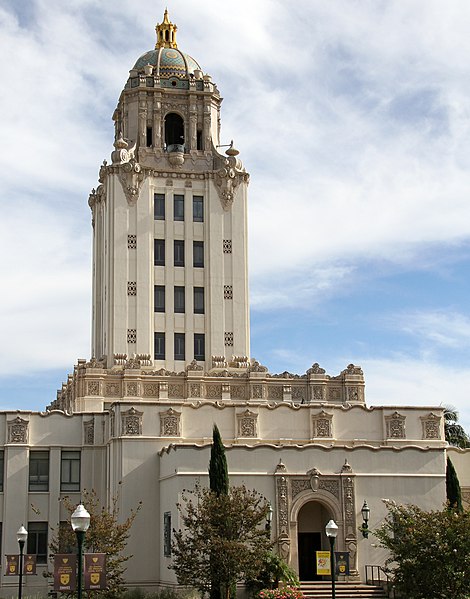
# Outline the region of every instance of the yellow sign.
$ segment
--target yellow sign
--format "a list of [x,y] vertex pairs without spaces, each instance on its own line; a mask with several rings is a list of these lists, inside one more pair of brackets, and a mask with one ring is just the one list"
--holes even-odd
[[316,551],[316,563],[317,575],[331,575],[331,560],[329,551]]

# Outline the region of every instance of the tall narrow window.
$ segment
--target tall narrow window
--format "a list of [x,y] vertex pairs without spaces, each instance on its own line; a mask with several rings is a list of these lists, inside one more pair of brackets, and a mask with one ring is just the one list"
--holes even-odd
[[193,267],[204,267],[204,241],[193,241]]
[[80,491],[80,451],[61,451],[61,491]]
[[194,313],[197,314],[204,314],[204,288],[202,287],[194,287]]
[[185,286],[174,286],[174,313],[185,313]]
[[193,196],[193,221],[196,222],[203,222],[204,218],[203,217],[204,215],[203,196]]
[[4,450],[0,451],[0,491],[3,491],[4,481]]
[[202,150],[202,130],[197,130],[197,150]]
[[184,257],[184,240],[174,240],[174,266],[184,266],[185,262]]
[[205,361],[205,334],[194,334],[194,356],[195,360],[200,361]]
[[154,337],[154,355],[156,360],[165,360],[165,332],[155,332]]
[[33,451],[30,453],[29,466],[29,491],[49,491],[49,451]]
[[27,554],[36,554],[37,558],[37,563],[42,564],[47,563],[48,530],[48,522],[29,522],[28,525],[27,550]]
[[165,312],[165,286],[161,285],[154,285],[154,312]]
[[185,333],[174,333],[174,360],[185,360]]
[[165,239],[154,239],[154,264],[157,266],[165,266]]
[[184,195],[174,195],[174,220],[177,221],[184,221]]
[[165,220],[165,194],[155,193],[154,196],[154,220]]
[[153,130],[152,126],[147,126],[146,133],[146,146],[148,147],[152,147],[153,143]]

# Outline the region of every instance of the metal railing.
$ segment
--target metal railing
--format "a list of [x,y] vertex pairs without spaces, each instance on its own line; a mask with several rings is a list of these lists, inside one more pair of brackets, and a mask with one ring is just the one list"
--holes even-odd
[[366,584],[370,585],[383,586],[384,584],[389,585],[390,580],[388,575],[382,566],[378,565],[365,565],[365,574]]

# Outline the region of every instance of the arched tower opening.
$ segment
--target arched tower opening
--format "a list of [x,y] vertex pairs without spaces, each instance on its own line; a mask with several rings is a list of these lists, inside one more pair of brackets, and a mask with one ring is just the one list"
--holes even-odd
[[184,145],[185,141],[184,134],[184,121],[182,117],[175,113],[168,113],[165,119],[165,141],[167,152],[184,152]]
[[316,571],[316,551],[327,550],[330,548],[325,545],[325,525],[334,515],[324,504],[318,501],[309,501],[303,505],[298,514],[298,554],[299,576],[301,581],[321,580],[321,576],[317,576]]

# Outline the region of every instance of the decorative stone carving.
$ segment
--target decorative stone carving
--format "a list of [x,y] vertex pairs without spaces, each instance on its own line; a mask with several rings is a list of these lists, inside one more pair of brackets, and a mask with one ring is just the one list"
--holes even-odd
[[224,285],[224,299],[227,300],[232,300],[233,298],[233,286],[231,285]]
[[230,254],[232,253],[232,240],[223,239],[223,253]]
[[114,366],[115,365],[125,365],[127,358],[127,354],[121,354],[117,353],[113,355]]
[[350,402],[354,402],[361,401],[362,399],[362,388],[361,388],[357,386],[348,386],[347,389],[347,401]]
[[7,422],[8,428],[8,443],[28,443],[28,432],[29,422],[18,415],[16,418],[12,420]]
[[441,439],[441,417],[431,412],[427,416],[421,417],[422,427],[422,439]]
[[279,553],[286,562],[288,562],[290,554],[290,542],[288,517],[289,511],[288,486],[287,477],[285,476],[286,468],[284,464],[280,461],[276,469],[275,475],[276,479],[277,526],[278,536],[277,540]]
[[340,401],[341,399],[341,388],[339,387],[330,387],[328,390],[329,401],[336,402]]
[[268,388],[268,398],[272,400],[277,400],[281,401],[283,398],[283,386],[281,385],[269,385]]
[[201,397],[201,385],[198,383],[190,383],[189,388],[189,395],[190,397],[199,398]]
[[201,372],[203,371],[203,367],[197,363],[197,361],[193,359],[193,361],[185,368],[186,372],[193,371],[197,371]]
[[105,396],[108,397],[120,397],[121,392],[120,383],[116,382],[112,382],[114,383],[106,383],[105,388]]
[[130,296],[136,296],[137,294],[137,283],[134,281],[128,281],[127,284],[127,295]]
[[181,436],[180,427],[181,413],[170,408],[166,411],[160,413],[160,436],[164,436],[177,437]]
[[310,482],[308,479],[293,479],[291,483],[291,488],[292,498],[293,498],[301,492],[307,490],[311,491]]
[[87,380],[87,395],[92,396],[98,396],[101,394],[100,391],[100,381],[93,380],[89,380],[88,382]]
[[113,437],[115,436],[115,415],[114,411],[111,411],[110,416],[110,436]]
[[238,151],[232,149],[232,152],[236,152],[235,156],[234,154],[222,159],[223,166],[216,171],[214,178],[217,190],[224,210],[229,211],[233,203],[236,192],[241,182],[248,182],[249,176],[244,170],[241,161],[235,157]]
[[387,438],[396,439],[400,439],[405,438],[405,423],[406,417],[402,415],[395,411],[392,415],[385,417],[386,425],[386,430]]
[[311,400],[315,402],[324,402],[325,400],[325,387],[322,385],[315,385],[311,387]]
[[257,422],[258,416],[256,413],[252,412],[247,409],[244,412],[237,414],[238,428],[238,437],[257,437]]
[[182,384],[169,384],[168,387],[168,394],[169,398],[183,398],[184,396],[184,385]]
[[305,403],[306,395],[306,388],[302,386],[292,386],[291,391],[292,389],[292,399],[294,402],[301,403]]
[[250,364],[249,360],[247,356],[232,356],[232,358],[229,365],[231,368],[238,368],[243,369],[248,368]]
[[159,398],[159,384],[157,383],[143,383],[143,396],[149,398]]
[[326,491],[333,495],[338,499],[339,499],[339,481],[330,479],[321,478],[319,482],[319,489]]
[[224,356],[212,356],[212,368],[226,368],[227,364],[226,360]]
[[221,399],[222,395],[222,385],[218,384],[207,384],[206,387],[206,394],[208,399]]
[[244,400],[246,397],[246,393],[245,386],[243,385],[230,385],[230,391],[231,399]]
[[94,443],[94,420],[84,421],[84,440],[85,444],[89,445],[93,445]]
[[343,370],[341,374],[344,375],[363,375],[363,372],[360,366],[357,366],[353,364],[349,364],[346,369]]
[[132,157],[128,162],[124,163],[118,170],[118,177],[129,205],[133,205],[137,202],[142,184],[145,178],[145,176],[139,163]]
[[130,382],[126,384],[126,395],[129,396],[134,397],[138,396],[138,383],[136,382]]
[[312,429],[314,438],[323,437],[330,438],[333,436],[332,431],[332,423],[333,415],[326,412],[323,410],[317,414],[312,415]]
[[232,332],[225,332],[224,335],[224,345],[227,346],[233,346],[234,342],[234,333]]
[[129,250],[133,250],[137,249],[137,236],[135,235],[128,235],[127,240],[128,238],[128,248]]
[[135,344],[136,342],[136,336],[137,332],[136,329],[127,329],[127,343],[131,344]]
[[252,392],[252,398],[255,399],[263,399],[263,385],[261,384],[253,384],[251,388]]
[[248,369],[249,372],[255,372],[266,373],[268,372],[268,368],[260,364],[257,360],[253,359],[252,359]]
[[343,512],[343,523],[344,528],[345,542],[347,549],[350,553],[350,562],[351,574],[356,575],[357,573],[357,533],[355,502],[355,491],[354,476],[346,476],[342,478]]
[[129,436],[142,435],[142,422],[143,412],[139,412],[132,407],[125,412],[121,413],[121,423],[122,435]]
[[316,375],[325,374],[325,369],[321,368],[318,363],[314,363],[311,368],[309,368],[306,372],[307,375],[311,375],[312,374]]

